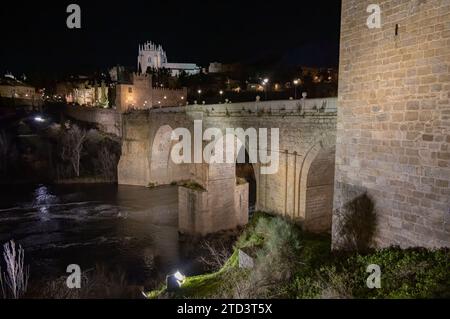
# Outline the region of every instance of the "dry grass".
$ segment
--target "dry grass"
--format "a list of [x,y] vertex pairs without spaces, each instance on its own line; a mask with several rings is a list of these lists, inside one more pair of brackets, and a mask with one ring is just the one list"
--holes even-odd
[[28,285],[29,273],[29,267],[24,265],[24,249],[19,245],[16,250],[16,243],[12,240],[9,242],[4,244],[3,249],[3,255],[6,266],[6,272],[2,273],[0,268],[0,283],[3,299],[19,299],[26,293]]

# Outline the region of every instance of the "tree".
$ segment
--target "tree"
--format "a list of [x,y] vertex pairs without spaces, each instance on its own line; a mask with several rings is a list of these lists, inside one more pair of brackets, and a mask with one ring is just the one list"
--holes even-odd
[[12,147],[11,139],[9,138],[5,132],[0,132],[0,172],[7,171],[8,158]]
[[16,142],[11,135],[4,131],[0,131],[0,174],[11,175],[13,170],[17,164],[18,150],[17,152]]
[[87,130],[81,129],[76,125],[72,125],[70,128],[65,130],[62,135],[61,152],[61,158],[66,161],[70,162],[76,176],[79,177],[80,175],[80,160],[83,149],[87,136]]
[[101,82],[101,95],[99,101],[100,99],[100,105],[105,108],[107,108],[109,105],[108,97],[106,91],[106,87],[105,82],[103,79]]
[[104,145],[100,150],[98,153],[97,169],[106,180],[112,181],[114,180],[116,176],[117,162],[117,155],[106,146]]

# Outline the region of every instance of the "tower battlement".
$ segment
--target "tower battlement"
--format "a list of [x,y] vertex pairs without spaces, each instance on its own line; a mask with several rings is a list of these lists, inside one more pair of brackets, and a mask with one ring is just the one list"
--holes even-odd
[[165,55],[165,53],[161,45],[157,45],[154,43],[150,41],[148,41],[142,45],[139,45],[139,52],[146,51],[155,51],[164,52]]

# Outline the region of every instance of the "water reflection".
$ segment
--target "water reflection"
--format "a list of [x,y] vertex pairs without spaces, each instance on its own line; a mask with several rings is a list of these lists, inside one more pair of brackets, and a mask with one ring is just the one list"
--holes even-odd
[[58,202],[58,198],[55,196],[49,193],[49,191],[47,187],[43,185],[40,185],[34,192],[35,199],[32,206],[38,209],[40,213],[40,217],[42,221],[48,221],[49,219],[48,215],[49,211],[49,205]]
[[178,233],[177,187],[164,187],[152,189],[129,186],[99,185],[85,185],[57,186],[39,185],[35,187],[11,187],[0,189],[0,244],[13,238],[23,246],[30,264],[32,273],[42,276],[58,276],[63,275],[68,264],[79,264],[84,270],[99,264],[121,268],[135,281],[140,282],[159,274],[166,274],[180,267],[189,273],[190,259],[184,259],[182,249],[179,244]]

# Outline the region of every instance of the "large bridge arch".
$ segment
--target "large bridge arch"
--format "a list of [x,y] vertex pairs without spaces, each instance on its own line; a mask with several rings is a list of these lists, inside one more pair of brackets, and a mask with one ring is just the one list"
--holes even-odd
[[299,191],[298,196],[298,218],[303,225],[308,231],[317,232],[331,232],[331,228],[333,201],[334,180],[335,158],[335,134],[330,134],[322,136],[318,142],[314,143],[306,153],[302,163],[298,178]]
[[155,134],[149,150],[150,154],[150,183],[159,184],[168,184],[172,182],[172,178],[175,168],[171,159],[170,154],[174,141],[172,141],[172,136],[173,128],[168,125],[164,125],[159,127]]
[[[180,138],[176,140],[172,140],[172,134],[176,128],[185,128],[189,130],[191,135],[193,134],[193,124],[192,120],[187,118],[186,114],[180,113],[157,113],[151,114],[152,118],[148,127],[148,159],[149,183],[156,185],[165,185],[180,181],[193,180],[200,182],[196,175],[196,163],[186,163],[178,164],[173,162],[171,156],[171,152],[174,145],[180,141]],[[193,155],[193,150],[190,151]]]
[[248,222],[248,183],[241,184],[237,184],[235,162],[240,149],[243,147],[239,140],[232,134],[224,134],[220,129],[216,129],[213,137],[208,141],[204,141],[202,152],[205,162],[201,166],[204,173],[202,183],[204,190],[180,186],[179,191],[179,227],[181,232],[195,234],[206,234],[223,230],[232,229],[244,225]]

